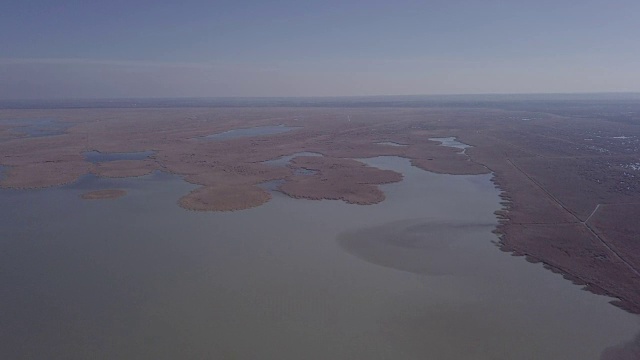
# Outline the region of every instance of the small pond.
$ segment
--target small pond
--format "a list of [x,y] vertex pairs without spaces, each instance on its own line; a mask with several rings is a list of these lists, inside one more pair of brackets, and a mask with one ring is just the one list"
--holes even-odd
[[454,137],[444,137],[440,138],[429,138],[429,140],[436,141],[440,142],[442,146],[454,147],[455,148],[463,149],[463,150],[471,147],[470,145],[460,142]]

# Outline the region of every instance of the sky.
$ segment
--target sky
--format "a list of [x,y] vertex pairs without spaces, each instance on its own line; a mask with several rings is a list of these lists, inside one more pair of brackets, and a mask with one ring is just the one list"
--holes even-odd
[[0,3],[0,99],[168,97],[343,96],[434,94],[640,92],[640,0],[555,0],[532,0],[342,1],[189,1],[123,1],[5,0]]

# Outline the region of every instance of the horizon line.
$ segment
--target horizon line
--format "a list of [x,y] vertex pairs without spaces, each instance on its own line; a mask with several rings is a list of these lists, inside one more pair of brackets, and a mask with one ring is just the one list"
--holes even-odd
[[445,93],[423,94],[388,94],[366,95],[322,95],[318,96],[292,95],[268,96],[173,96],[169,97],[163,96],[150,96],[146,97],[142,96],[130,97],[60,97],[38,98],[0,98],[0,102],[36,102],[41,101],[45,102],[58,101],[112,101],[135,100],[240,100],[245,99],[249,100],[290,99],[350,99],[384,98],[437,97],[469,97],[476,96],[480,97],[485,96],[563,96],[586,96],[629,95],[636,95],[640,96],[640,91],[590,91],[588,92],[544,92],[502,93],[498,92],[478,93]]

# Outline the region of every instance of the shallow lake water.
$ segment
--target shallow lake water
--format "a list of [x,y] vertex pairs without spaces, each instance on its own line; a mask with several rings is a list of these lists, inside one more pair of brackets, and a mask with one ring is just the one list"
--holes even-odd
[[[88,175],[75,185],[34,191],[0,190],[0,267],[2,318],[0,329],[0,359],[114,359],[118,358],[185,359],[600,359],[604,349],[629,343],[640,329],[639,318],[608,304],[609,298],[588,293],[544,268],[497,250],[493,231],[500,199],[488,175],[460,176],[434,174],[412,167],[406,159],[383,157],[366,160],[372,165],[404,173],[404,181],[382,186],[388,199],[377,205],[361,206],[335,201],[296,200],[274,191],[272,201],[254,209],[223,213],[185,211],[176,205],[178,198],[195,187],[175,176],[159,173],[133,179],[101,179]],[[129,194],[117,200],[83,201],[78,196],[87,189],[124,188]]]
[[429,138],[429,140],[436,141],[440,142],[442,146],[454,147],[455,148],[463,149],[463,150],[468,148],[472,146],[460,142],[454,137],[443,137],[441,138]]

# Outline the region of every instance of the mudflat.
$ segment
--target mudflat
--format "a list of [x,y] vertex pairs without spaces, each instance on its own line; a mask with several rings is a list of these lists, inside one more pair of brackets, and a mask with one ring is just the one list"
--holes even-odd
[[[366,165],[356,159],[380,156],[396,156],[409,159],[412,165],[431,172],[449,174],[494,174],[493,182],[502,189],[503,209],[496,212],[501,220],[497,230],[502,250],[540,262],[593,292],[617,298],[615,304],[631,312],[640,313],[640,253],[635,252],[637,236],[635,221],[640,215],[640,185],[639,179],[640,125],[634,121],[623,121],[594,113],[585,115],[564,111],[514,110],[504,106],[471,108],[412,107],[245,107],[53,109],[0,109],[0,119],[9,119],[0,144],[0,164],[5,168],[0,187],[26,189],[50,187],[73,183],[86,174],[108,177],[141,176],[157,170],[177,175],[199,187],[178,200],[181,207],[203,211],[223,211],[248,209],[268,202],[271,195],[260,187],[262,183],[278,180],[280,192],[296,198],[319,199],[340,199],[346,202],[365,205],[383,202],[384,194],[378,186],[402,180],[401,174]],[[11,129],[16,119],[56,119],[65,131],[45,136],[16,135]],[[83,154],[90,151],[103,153],[154,152],[148,159],[89,163]],[[260,127],[294,130],[260,133],[207,140],[207,136]],[[301,152],[318,153],[322,157],[295,157],[285,166],[273,166],[264,162]],[[470,146],[462,153],[459,148],[445,146],[434,138],[450,138]],[[625,217],[614,216],[616,209],[624,211]],[[407,146],[388,146],[388,142]]]

